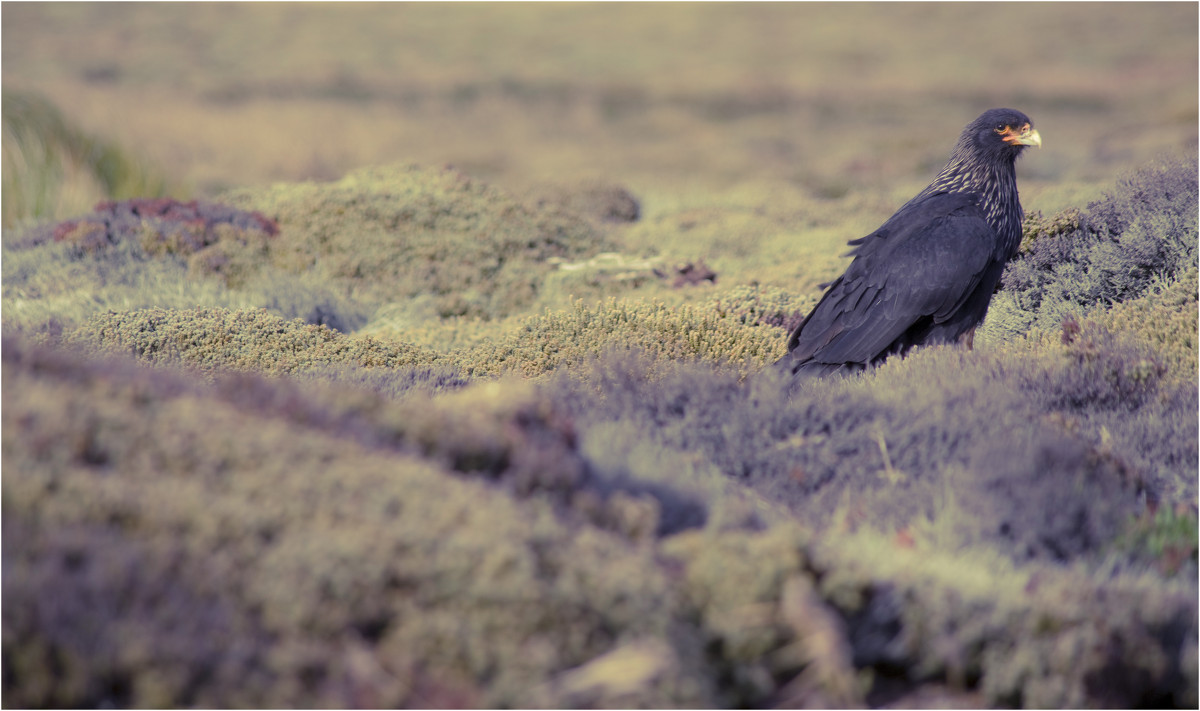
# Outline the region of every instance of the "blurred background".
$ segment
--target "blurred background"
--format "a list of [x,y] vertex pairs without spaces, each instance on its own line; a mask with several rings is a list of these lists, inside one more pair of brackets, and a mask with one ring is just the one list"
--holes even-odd
[[330,180],[360,166],[400,162],[445,165],[515,190],[536,183],[593,178],[619,181],[640,195],[704,193],[762,181],[784,181],[819,196],[837,198],[856,191],[882,192],[897,204],[924,185],[946,158],[960,129],[984,109],[1007,105],[1029,113],[1044,137],[1044,149],[1019,167],[1025,200],[1054,185],[1056,202],[1069,204],[1160,153],[1197,151],[1197,6],[1193,3],[768,3],[448,3],[444,4],[106,3],[6,3],[3,8],[5,226],[31,218],[79,214],[101,197],[163,194],[201,198],[231,187],[307,179]]

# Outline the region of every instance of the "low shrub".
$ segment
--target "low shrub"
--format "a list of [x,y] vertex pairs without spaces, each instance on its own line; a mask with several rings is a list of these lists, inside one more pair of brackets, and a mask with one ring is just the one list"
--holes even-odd
[[[547,381],[549,396],[574,418],[585,442],[596,427],[608,436],[618,423],[629,433],[621,449],[658,463],[677,461],[678,472],[692,472],[691,457],[708,462],[726,476],[745,483],[765,499],[786,504],[798,519],[820,530],[864,525],[888,534],[961,512],[969,529],[948,533],[944,543],[954,550],[983,542],[1015,560],[1097,558],[1140,509],[1143,494],[1179,500],[1189,490],[1184,482],[1195,476],[1196,437],[1187,387],[1133,377],[1146,352],[1129,348],[1097,351],[1099,362],[1119,364],[1102,392],[1096,390],[1099,374],[1080,375],[1070,352],[1042,357],[997,357],[950,348],[926,349],[864,378],[814,382],[789,399],[782,377],[765,370],[739,385],[737,374],[645,356],[602,359],[580,370],[559,372]],[[975,505],[993,512],[996,520],[963,513]],[[1059,514],[1071,506],[1079,509],[1066,530]],[[1010,466],[996,468],[996,451],[1006,451]],[[1082,420],[1079,408],[1086,401],[1095,413]],[[1121,422],[1133,423],[1130,435],[1121,430]],[[1062,472],[1050,478],[1043,474],[1054,467]],[[1088,492],[1108,492],[1095,502]],[[646,469],[632,460],[630,471]]]
[[1114,190],[1082,211],[1073,208],[1047,219],[1036,212],[1027,217],[1021,255],[1008,266],[1002,279],[1001,291],[993,301],[994,312],[984,326],[985,334],[1006,340],[1033,327],[1055,328],[1065,315],[1081,316],[1093,309],[1135,299],[1154,287],[1184,274],[1196,264],[1198,238],[1197,218],[1199,194],[1196,159],[1167,158],[1145,167],[1120,180]]
[[1171,377],[1181,381],[1194,381],[1198,373],[1197,348],[1198,281],[1196,268],[1192,268],[1163,285],[1155,285],[1139,298],[1115,304],[1109,309],[1096,313],[1093,318],[1097,325],[1116,334],[1123,334],[1151,348],[1156,359],[1167,368]]
[[245,212],[215,203],[195,201],[184,203],[168,198],[146,199],[137,198],[118,202],[107,201],[97,204],[92,213],[80,218],[28,230],[15,240],[13,246],[18,249],[37,247],[51,241],[64,244],[73,260],[93,259],[121,242],[136,241],[146,258],[171,257],[186,263],[190,271],[201,275],[214,274],[222,276],[228,284],[236,285],[253,266],[253,262],[267,252],[267,242],[278,234],[278,226],[257,212]]

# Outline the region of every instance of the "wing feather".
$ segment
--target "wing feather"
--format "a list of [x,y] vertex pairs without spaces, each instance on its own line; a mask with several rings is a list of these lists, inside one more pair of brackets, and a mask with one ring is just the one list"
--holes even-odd
[[909,330],[923,323],[941,324],[955,317],[979,287],[983,276],[995,262],[997,237],[971,196],[942,194],[906,206],[874,233],[854,241],[853,260],[841,278],[835,280],[814,309],[789,339],[789,353],[784,359],[794,370],[811,360],[815,365],[866,364],[887,353]]

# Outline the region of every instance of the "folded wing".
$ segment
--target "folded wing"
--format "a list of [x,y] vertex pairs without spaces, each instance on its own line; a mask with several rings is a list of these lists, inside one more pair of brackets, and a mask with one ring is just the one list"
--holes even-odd
[[918,343],[954,340],[975,326],[983,316],[1006,256],[997,253],[999,241],[973,196],[960,194],[938,194],[904,207],[875,232],[854,242],[853,261],[841,278],[832,283],[814,310],[789,338],[789,353],[779,364],[795,373],[806,369],[822,373],[842,369],[857,369]]

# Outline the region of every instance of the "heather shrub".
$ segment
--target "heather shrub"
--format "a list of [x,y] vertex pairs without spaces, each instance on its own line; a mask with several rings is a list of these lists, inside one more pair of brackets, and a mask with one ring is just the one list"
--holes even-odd
[[441,397],[434,403],[418,397],[378,409],[372,424],[364,424],[352,415],[363,407],[359,404],[347,411],[347,419],[337,418],[335,428],[352,427],[369,441],[383,443],[434,460],[453,473],[486,479],[516,497],[545,500],[559,512],[634,539],[661,536],[705,524],[712,492],[698,489],[685,482],[633,476],[629,472],[596,466],[580,443],[573,419],[524,383],[491,382]]
[[[202,272],[221,274],[229,281],[232,275],[249,267],[245,265],[232,266],[237,248],[249,252],[251,256],[266,254],[266,243],[278,234],[277,226],[257,212],[244,212],[216,203],[193,201],[184,203],[168,198],[146,199],[137,198],[118,202],[107,201],[97,204],[92,213],[80,218],[28,229],[9,241],[14,249],[28,249],[52,242],[64,244],[72,260],[86,260],[102,254],[112,247],[126,241],[136,241],[147,258],[173,256]],[[224,251],[213,251],[221,246]]]
[[1138,496],[1145,491],[1137,475],[1120,459],[1050,425],[993,442],[978,442],[966,467],[945,472],[947,508],[955,513],[952,523],[964,541],[985,543],[1007,551],[1017,560],[1041,557],[1064,562],[1108,550],[1142,507]]
[[[1188,706],[1194,702],[1197,682],[1192,655],[1196,618],[1193,582],[1167,583],[1154,576],[1124,574],[1099,583],[1081,569],[1031,564],[1018,568],[985,554],[947,556],[897,537],[885,538],[861,534],[810,549],[811,566],[820,574],[818,590],[844,617],[856,665],[873,665],[879,675],[906,669],[910,678],[946,678],[954,686],[976,689],[986,706],[1063,707],[1118,705]],[[1178,656],[1164,651],[1177,648],[1183,650]]]
[[[630,472],[655,468],[635,457],[687,474],[696,468],[683,462],[698,457],[726,476],[745,483],[765,499],[786,504],[800,520],[819,529],[840,525],[895,532],[954,511],[945,507],[948,488],[955,490],[961,514],[976,505],[996,512],[996,520],[967,515],[970,530],[949,533],[946,544],[955,549],[982,541],[1019,561],[1029,557],[1061,560],[1100,555],[1138,510],[1145,491],[1177,500],[1180,484],[1197,471],[1186,455],[1196,451],[1195,434],[1186,423],[1193,410],[1181,389],[1159,389],[1154,383],[1133,383],[1128,373],[1115,373],[1108,389],[1133,388],[1145,401],[1118,406],[1108,390],[1095,392],[1094,377],[1074,377],[1069,354],[1047,376],[1045,363],[1032,358],[1014,361],[942,348],[925,350],[863,378],[814,382],[789,399],[781,378],[764,371],[741,385],[735,372],[715,372],[702,365],[667,364],[649,356],[602,359],[578,372],[561,372],[549,380],[550,396],[575,420],[585,443],[595,427],[607,438],[620,426]],[[1111,411],[1088,421],[1073,420],[1074,402],[1089,399]],[[1141,436],[1161,447],[1156,450],[1115,432],[1122,417],[1138,423]],[[1135,369],[1144,352],[1108,354]],[[1010,451],[1011,469],[995,469],[995,451]],[[1079,509],[1065,529],[1057,514],[1069,506]],[[1092,502],[1088,492],[1103,490],[1111,495]],[[1012,481],[1012,492],[987,482]],[[1063,474],[1047,478],[1043,473],[1057,466]]]
[[[147,541],[101,521],[56,520],[53,526],[40,525],[25,515],[6,513],[4,524],[4,675],[21,683],[5,683],[5,694],[10,704],[33,707],[131,706],[168,707],[184,704],[220,704],[220,696],[211,692],[215,686],[229,689],[229,701],[253,702],[257,697],[250,685],[266,675],[267,632],[243,609],[229,603],[218,582],[230,573],[209,559],[187,553],[185,546],[160,537]],[[6,501],[14,497],[14,489],[5,484]]]
[[1122,179],[1104,199],[1092,203],[1084,210],[1069,209],[1047,220],[1036,212],[1027,218],[1021,255],[1007,267],[990,317],[981,330],[986,336],[1006,340],[1033,327],[1054,328],[1065,315],[1082,315],[1093,309],[1132,299],[1194,267],[1200,235],[1197,230],[1198,196],[1196,159],[1169,158],[1149,165]]
[[684,595],[700,616],[704,645],[715,652],[719,672],[730,687],[743,699],[760,699],[771,705],[810,705],[818,707],[862,706],[870,677],[855,670],[851,649],[840,614],[817,591],[813,578],[828,571],[814,569],[810,555],[813,545],[811,537],[793,524],[779,524],[760,531],[734,530],[689,532],[669,539],[662,547],[665,555],[683,567],[681,585]]
[[1152,498],[1160,496],[1174,503],[1195,497],[1198,451],[1196,386],[1194,377],[1170,376],[1170,368],[1154,342],[1131,330],[1111,332],[1105,324],[1113,321],[1103,313],[1097,319],[1065,323],[1057,339],[1046,338],[1029,358],[1019,380],[1023,391],[1069,430],[1083,434],[1101,451],[1117,457],[1140,478]]
[[[690,531],[663,542],[664,554],[683,566],[682,592],[701,614],[702,627],[727,685],[740,690],[742,698],[779,705],[880,706],[898,700],[894,688],[910,689],[914,680],[945,680],[955,689],[976,691],[937,700],[955,705],[1058,707],[1108,704],[1186,706],[1195,698],[1196,672],[1187,651],[1195,645],[1194,587],[1189,583],[1171,584],[1150,576],[1124,575],[1103,583],[1104,594],[1082,570],[1027,564],[1019,568],[985,554],[949,555],[903,538],[860,533],[815,537],[788,523],[777,523],[759,531]],[[1167,650],[1185,649],[1178,657]]]

